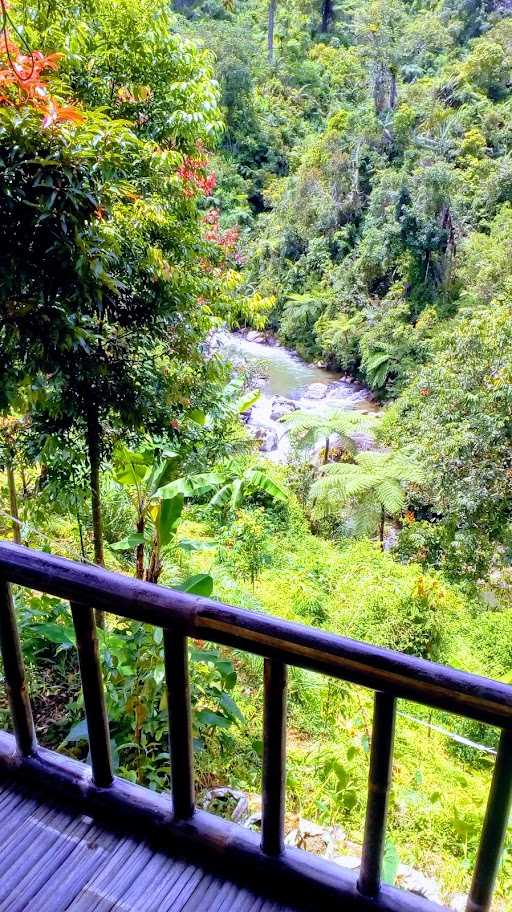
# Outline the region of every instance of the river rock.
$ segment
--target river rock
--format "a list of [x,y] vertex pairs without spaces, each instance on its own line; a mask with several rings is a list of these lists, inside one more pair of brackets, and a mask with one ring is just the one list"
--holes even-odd
[[252,330],[248,332],[246,337],[249,342],[256,342],[261,343],[265,341],[264,335],[258,331]]
[[359,452],[368,452],[376,449],[375,437],[371,433],[363,431],[355,431],[350,435],[354,441],[356,447]]
[[328,391],[328,387],[326,384],[318,382],[319,383],[313,383],[308,386],[304,394],[306,398],[315,399],[322,399],[326,397]]
[[400,864],[397,872],[396,885],[401,888],[424,897],[436,903],[441,904],[442,900],[439,886],[433,878],[428,877],[421,872],[407,865]]
[[272,402],[270,417],[272,421],[277,421],[296,410],[297,410],[297,404],[292,400],[285,398],[287,397],[276,396]]
[[258,440],[260,445],[260,450],[263,452],[270,452],[276,449],[278,445],[278,436],[276,432],[270,428],[264,427],[263,426],[257,428],[254,435],[256,440]]
[[346,836],[345,832],[339,826],[323,827],[309,820],[299,818],[294,827],[288,831],[285,840],[285,845],[297,847],[314,854],[333,860],[339,853]]
[[227,817],[237,823],[243,824],[249,814],[249,803],[248,796],[244,792],[227,787],[217,787],[209,790],[204,793],[201,801],[201,805],[205,810],[209,810],[215,804],[221,811],[221,816]]

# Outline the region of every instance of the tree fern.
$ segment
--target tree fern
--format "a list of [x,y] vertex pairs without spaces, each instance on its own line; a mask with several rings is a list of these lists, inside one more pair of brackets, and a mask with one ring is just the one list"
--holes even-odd
[[369,416],[365,416],[360,413],[338,409],[332,409],[322,414],[317,414],[307,411],[297,411],[286,417],[285,422],[288,426],[289,430],[302,449],[312,449],[320,440],[324,439],[324,464],[328,461],[331,445],[331,437],[336,434],[340,440],[341,449],[346,452],[355,453],[356,449],[355,441],[351,435],[368,429],[372,420]]
[[381,543],[383,543],[385,516],[397,516],[406,506],[406,492],[408,485],[422,481],[422,468],[405,452],[379,452],[375,451],[357,454],[354,464],[332,463],[322,467],[320,476],[312,485],[310,496],[313,506],[313,512],[318,518],[336,514],[352,506],[354,512],[352,518],[357,533],[375,531],[378,525]]

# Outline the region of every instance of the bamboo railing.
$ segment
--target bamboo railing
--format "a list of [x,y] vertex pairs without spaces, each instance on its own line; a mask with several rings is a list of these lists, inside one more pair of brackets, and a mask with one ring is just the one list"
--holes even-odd
[[[489,912],[507,828],[512,798],[512,686],[325,632],[144,582],[7,543],[0,543],[0,643],[14,734],[0,733],[0,767],[65,796],[90,813],[159,841],[170,850],[212,866],[216,870],[289,902],[320,910],[392,912],[434,912],[441,907],[417,895],[380,883],[391,775],[397,698],[404,698],[501,728],[501,735],[466,912]],[[364,843],[359,876],[332,863],[284,845],[287,668],[289,664],[362,685],[375,691]],[[264,656],[264,686],[262,815],[262,836],[195,808],[187,638],[192,636]],[[172,801],[113,776],[109,733],[94,616],[94,608],[162,627],[168,695]],[[11,590],[13,583],[69,600],[75,630],[88,730],[91,767],[37,746]]]

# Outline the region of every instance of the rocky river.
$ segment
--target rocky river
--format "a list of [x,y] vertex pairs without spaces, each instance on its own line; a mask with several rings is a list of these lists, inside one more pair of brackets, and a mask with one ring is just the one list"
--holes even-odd
[[[286,461],[290,445],[286,425],[281,419],[295,410],[310,411],[316,414],[328,413],[335,409],[356,409],[363,413],[376,412],[378,408],[372,401],[368,390],[348,378],[317,365],[308,363],[272,339],[265,339],[256,332],[243,333],[223,332],[216,335],[216,348],[237,367],[250,368],[251,386],[260,389],[260,397],[251,410],[247,422],[254,435],[260,442],[260,448],[272,460],[278,462]],[[361,448],[367,448],[371,443],[371,436],[362,434],[358,443]]]

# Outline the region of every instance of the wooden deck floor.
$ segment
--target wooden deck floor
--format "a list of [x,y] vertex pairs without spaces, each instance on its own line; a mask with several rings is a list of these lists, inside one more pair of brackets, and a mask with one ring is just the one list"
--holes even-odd
[[0,912],[132,912],[252,912],[294,912],[288,908],[261,898],[235,884],[220,880],[198,867],[153,850],[147,843],[115,833],[97,825],[92,819],[38,798],[20,786],[4,781],[0,786]]

